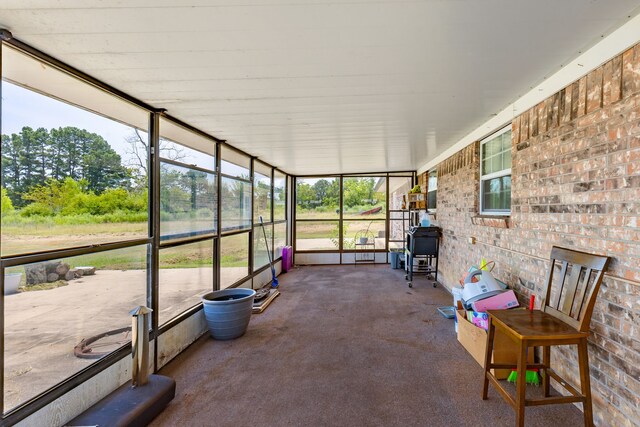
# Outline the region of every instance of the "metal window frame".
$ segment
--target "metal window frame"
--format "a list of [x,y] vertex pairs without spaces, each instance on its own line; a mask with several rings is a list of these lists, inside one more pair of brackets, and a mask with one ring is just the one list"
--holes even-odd
[[[149,140],[148,207],[148,232],[145,238],[134,239],[12,255],[0,258],[0,288],[4,288],[4,268],[63,257],[83,255],[143,245],[147,245],[147,304],[153,308],[151,338],[154,342],[154,371],[158,370],[158,337],[203,308],[201,303],[182,312],[162,325],[158,326],[159,288],[159,248],[173,247],[210,239],[214,242],[214,289],[220,289],[220,237],[247,232],[251,234],[253,227],[226,234],[222,232],[220,195],[221,179],[226,175],[221,173],[221,148],[230,149],[248,157],[253,161],[255,157],[169,114],[163,109],[152,106],[15,38],[9,31],[0,28],[0,82],[2,78],[2,45],[6,44],[42,63],[78,79],[80,83],[91,85],[121,100],[132,104],[147,112],[149,120],[148,136]],[[160,157],[158,151],[160,136],[160,117],[210,140],[215,144],[215,170],[211,171],[167,159],[161,160],[177,165],[216,174],[216,229],[214,233],[173,241],[160,242],[160,216],[158,207],[160,191]],[[6,412],[4,406],[4,351],[0,352],[0,404],[1,424],[12,425],[26,418],[129,355],[130,351],[128,343],[117,350],[96,361]],[[285,206],[286,218],[277,222],[287,224],[287,240],[291,223],[289,213],[290,207],[287,184],[290,180],[290,175],[281,169],[262,161],[273,170],[277,170],[285,176]],[[4,294],[0,293],[0,348],[4,348]],[[230,287],[238,286],[265,270],[268,265],[254,272],[248,270],[248,274]],[[228,178],[243,180],[229,174]],[[0,84],[0,113],[2,109]],[[247,181],[252,185],[253,177]],[[2,126],[0,114],[0,131]],[[249,236],[250,245],[253,239]]]
[[[293,192],[289,212],[291,212],[292,219],[290,223],[292,230],[292,237],[291,244],[293,248],[294,264],[296,254],[324,254],[328,253],[339,254],[339,265],[345,264],[343,258],[344,254],[354,253],[355,249],[344,249],[342,233],[343,233],[343,222],[365,222],[370,221],[385,222],[385,247],[369,251],[373,253],[386,253],[386,263],[389,262],[389,242],[398,242],[395,240],[390,240],[390,213],[398,210],[389,209],[389,198],[390,194],[389,185],[390,178],[409,178],[411,186],[415,185],[418,179],[416,171],[390,171],[385,172],[336,174],[316,175],[290,175],[292,192]],[[382,178],[386,178],[385,188],[387,204],[386,209],[385,218],[370,219],[348,218],[344,219],[343,204],[344,189],[343,182],[344,178],[368,178],[366,177]],[[339,179],[339,213],[337,217],[333,218],[303,218],[299,219],[297,216],[297,188],[298,180],[305,179],[321,179],[324,178],[332,178]],[[297,245],[297,224],[307,222],[339,222],[339,249],[298,250]],[[351,266],[352,263],[345,263]]]

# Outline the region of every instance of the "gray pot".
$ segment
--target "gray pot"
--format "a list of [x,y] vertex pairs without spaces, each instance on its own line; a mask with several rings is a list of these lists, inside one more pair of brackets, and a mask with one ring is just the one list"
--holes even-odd
[[221,340],[228,340],[237,338],[241,336],[245,333],[249,323],[252,312],[252,306],[256,292],[252,289],[240,288],[232,288],[208,293],[202,297],[204,312],[210,334],[214,339]]
[[362,244],[367,244],[368,240],[368,237],[360,237],[359,239],[359,243]]

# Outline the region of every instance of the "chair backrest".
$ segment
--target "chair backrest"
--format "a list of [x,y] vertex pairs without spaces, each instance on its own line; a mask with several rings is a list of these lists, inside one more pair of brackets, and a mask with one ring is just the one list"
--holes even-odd
[[[580,331],[588,331],[592,313],[603,276],[610,260],[608,256],[601,256],[553,246],[551,253],[551,263],[547,278],[546,287],[543,297],[542,310],[565,322]],[[559,270],[556,275],[554,270]]]

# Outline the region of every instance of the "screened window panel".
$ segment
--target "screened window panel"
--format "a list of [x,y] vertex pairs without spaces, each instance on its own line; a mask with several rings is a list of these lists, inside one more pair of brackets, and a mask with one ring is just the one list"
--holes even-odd
[[296,222],[296,247],[298,251],[313,250],[338,250],[340,242],[339,229],[339,221],[316,221],[308,222]]
[[[258,226],[254,227],[253,240],[253,266],[255,271],[268,264],[269,262],[267,247],[268,243],[269,251],[273,251],[273,242],[272,238],[273,234],[273,224],[264,225],[264,233],[262,227]],[[266,234],[266,244],[265,241],[265,232]]]
[[251,184],[248,182],[231,178],[222,177],[221,198],[222,231],[230,231],[240,229],[246,229],[251,227],[252,210],[251,206],[252,198],[252,193]]
[[282,220],[286,219],[286,175],[276,170],[274,172],[273,192],[274,216],[274,221]]
[[213,279],[214,275],[213,264],[213,239],[204,241],[165,248],[161,248],[159,252],[159,324],[162,325],[190,308],[200,303],[202,295],[213,290]]
[[[193,165],[211,170],[215,170],[215,152],[216,146],[214,141],[202,135],[185,128],[172,121],[162,117],[160,119],[160,157],[179,161],[186,164]],[[179,142],[178,147],[174,141]]]
[[287,222],[277,223],[274,226],[274,260],[282,256],[282,250],[285,245],[286,247],[287,227]]
[[249,232],[227,236],[223,236],[220,241],[221,248],[220,273],[220,289],[224,289],[232,285],[241,279],[247,276],[249,272]]
[[331,178],[296,178],[296,213],[297,219],[338,219],[340,211],[340,183],[338,179],[330,177]]
[[147,140],[148,113],[139,108],[30,57],[3,45],[2,116],[2,182],[1,251],[4,256],[46,251],[148,237],[148,149],[138,139]]
[[148,244],[133,247],[35,263],[7,269],[4,274],[18,276],[20,286],[19,293],[4,296],[4,407],[6,411],[46,390],[126,344],[130,339],[131,318],[129,311],[138,306],[147,304],[147,263]]
[[254,223],[259,223],[259,218],[263,217],[263,222],[268,223],[272,221],[271,214],[271,178],[270,174],[268,175],[254,171],[254,184],[253,188],[254,194]]
[[250,180],[250,169],[251,159],[247,156],[235,150],[231,149],[223,145],[221,147],[221,171],[223,174],[247,180]]
[[162,162],[160,176],[160,201],[161,223],[161,235],[163,239],[172,238],[183,238],[201,234],[214,233],[216,229],[216,178],[215,174]]
[[386,178],[374,177],[350,177],[343,179],[343,218],[374,219],[382,219],[386,218]]

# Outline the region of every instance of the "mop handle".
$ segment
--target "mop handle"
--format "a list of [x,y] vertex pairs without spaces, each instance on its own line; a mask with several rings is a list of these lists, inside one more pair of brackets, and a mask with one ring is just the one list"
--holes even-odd
[[263,222],[263,217],[259,215],[259,220],[263,233],[265,239],[265,243],[267,248],[267,253],[270,265],[273,273],[273,263],[270,250],[269,249],[267,237]]

